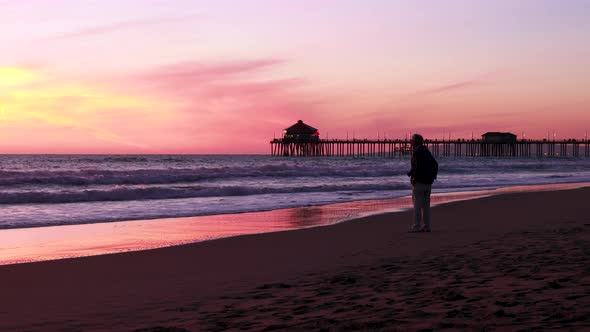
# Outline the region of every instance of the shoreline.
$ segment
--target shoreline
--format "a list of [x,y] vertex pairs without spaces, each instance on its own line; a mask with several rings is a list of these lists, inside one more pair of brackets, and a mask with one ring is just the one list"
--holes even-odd
[[[0,265],[25,264],[51,260],[72,259],[83,257],[149,250],[209,241],[239,236],[287,231],[309,228],[328,226],[370,216],[403,211],[412,208],[410,195],[397,198],[346,202],[323,205],[231,214],[127,221],[0,230],[0,243],[4,243],[4,248],[0,250]],[[494,189],[467,191],[432,193],[432,206],[517,192],[531,192],[551,190],[568,190],[590,186],[590,182],[567,183],[502,187]]]
[[[220,212],[212,214],[178,215],[172,216],[142,217],[127,219],[99,220],[82,221],[77,223],[55,223],[36,225],[0,226],[0,231],[11,230],[30,229],[69,226],[77,226],[98,224],[128,222],[139,221],[162,220],[170,220],[184,218],[191,218],[239,215],[251,213],[266,213],[281,210],[298,209],[303,208],[329,206],[343,204],[350,204],[358,202],[385,201],[406,198],[412,195],[404,195],[391,198],[384,197],[368,198],[340,201],[332,201],[316,204],[299,205],[247,210],[232,212]],[[451,195],[457,193],[476,194],[482,192],[495,192],[502,191],[507,188],[523,188],[526,192],[526,188],[545,187],[566,187],[566,189],[582,184],[586,184],[590,187],[590,183],[585,179],[581,181],[563,182],[554,182],[527,184],[509,184],[500,186],[464,187],[442,188],[434,188],[432,195]],[[57,204],[72,204],[87,203],[89,202],[65,202]],[[92,203],[106,203],[119,202],[121,201],[96,201]],[[29,203],[24,205],[32,204],[35,205],[49,205],[52,203]],[[411,186],[405,190],[394,190],[401,191],[411,192]],[[185,199],[187,198],[168,198],[167,200]],[[138,200],[141,201],[150,201],[151,199]]]
[[433,208],[433,233],[407,234],[411,211],[374,215],[330,226],[235,237],[152,250],[23,264],[0,266],[0,282],[8,287],[0,304],[0,329],[42,331],[68,328],[93,331],[123,330],[128,331],[159,326],[186,328],[190,331],[236,329],[250,326],[254,331],[277,325],[285,329],[352,328],[359,323],[361,329],[417,329],[422,326],[438,328],[441,320],[460,328],[492,327],[533,326],[550,327],[587,326],[590,283],[587,273],[590,232],[590,208],[586,203],[590,187],[570,190],[513,193],[439,205]]

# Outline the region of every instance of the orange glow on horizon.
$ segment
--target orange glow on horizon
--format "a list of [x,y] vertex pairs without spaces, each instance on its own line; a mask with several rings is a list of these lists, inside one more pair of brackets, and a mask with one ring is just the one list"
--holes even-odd
[[21,68],[15,67],[0,67],[0,87],[4,88],[7,87],[25,84],[31,82],[36,79],[36,75],[32,72]]
[[[242,72],[275,65],[280,62],[275,60],[211,66],[187,64],[157,69],[146,78],[133,73],[117,77],[86,80],[75,79],[70,75],[17,67],[1,67],[0,75],[0,153],[266,153],[268,139],[301,118],[334,138],[343,138],[354,133],[357,138],[375,138],[379,136],[402,138],[410,132],[420,132],[430,138],[470,138],[473,131],[476,137],[487,131],[510,131],[519,135],[527,131],[527,138],[544,138],[548,130],[559,132],[560,138],[583,138],[585,133],[584,126],[590,104],[572,95],[568,104],[553,103],[550,96],[535,100],[517,94],[502,101],[496,97],[498,87],[473,80],[425,88],[415,88],[413,93],[406,90],[397,93],[382,89],[353,93],[355,86],[348,86],[351,93],[331,94],[329,89],[300,88],[301,82],[297,80],[247,80]],[[579,115],[580,121],[573,124],[558,111],[565,109]],[[234,79],[234,71],[244,77]]]

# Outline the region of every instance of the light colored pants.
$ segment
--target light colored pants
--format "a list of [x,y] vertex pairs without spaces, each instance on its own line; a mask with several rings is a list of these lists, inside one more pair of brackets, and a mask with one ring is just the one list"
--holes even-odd
[[421,221],[423,216],[424,225],[424,229],[430,229],[430,201],[431,189],[432,185],[417,182],[413,187],[412,197],[414,208],[414,224],[412,228],[414,230],[419,230]]

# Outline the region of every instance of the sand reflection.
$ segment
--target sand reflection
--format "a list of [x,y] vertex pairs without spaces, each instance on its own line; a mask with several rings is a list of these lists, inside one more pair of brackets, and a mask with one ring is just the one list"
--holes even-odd
[[[86,256],[151,249],[234,236],[306,228],[327,225],[374,214],[398,211],[411,208],[411,200],[408,196],[394,199],[350,202],[321,206],[294,208],[262,212],[180,218],[132,221],[19,229],[0,230],[0,265]],[[572,189],[589,186],[589,182],[575,184],[558,184],[515,187],[472,192],[462,192],[433,194],[432,201],[434,205],[455,201],[478,198],[501,193]]]

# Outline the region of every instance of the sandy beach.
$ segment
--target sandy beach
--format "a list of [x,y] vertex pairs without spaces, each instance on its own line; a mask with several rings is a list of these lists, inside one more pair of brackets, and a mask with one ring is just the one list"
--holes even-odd
[[506,330],[551,329],[582,330],[590,328],[590,225],[589,188],[571,190],[506,194],[441,205],[433,208],[433,233],[407,233],[411,212],[399,212],[363,218],[330,226],[273,233],[242,236],[161,249],[36,263],[0,266],[0,282],[3,291],[0,306],[0,331],[200,331],[223,330],[437,330],[446,328],[460,330]]

